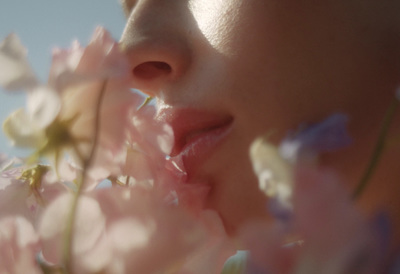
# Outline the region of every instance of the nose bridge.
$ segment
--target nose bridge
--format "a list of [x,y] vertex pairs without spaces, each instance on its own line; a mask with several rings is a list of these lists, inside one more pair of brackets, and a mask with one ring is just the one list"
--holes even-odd
[[179,11],[181,8],[179,4],[180,0],[173,1],[157,0],[138,0],[137,2],[130,12],[125,30],[123,35],[138,34],[142,34],[145,32],[149,32],[171,27],[177,23],[176,19]]
[[191,51],[188,41],[188,23],[185,17],[185,12],[187,13],[185,1],[179,0],[168,1],[162,0],[139,0],[131,12],[121,39],[122,48],[126,51],[130,62],[132,66],[133,87],[154,95],[166,85],[172,81],[176,81],[184,74],[191,62]]

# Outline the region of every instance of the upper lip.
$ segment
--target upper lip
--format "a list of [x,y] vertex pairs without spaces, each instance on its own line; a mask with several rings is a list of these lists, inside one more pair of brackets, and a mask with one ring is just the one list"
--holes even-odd
[[172,128],[175,140],[170,155],[172,157],[177,156],[192,139],[199,135],[228,125],[232,123],[233,117],[229,115],[209,111],[190,108],[174,108],[164,108],[160,109],[157,115],[158,120],[168,123]]

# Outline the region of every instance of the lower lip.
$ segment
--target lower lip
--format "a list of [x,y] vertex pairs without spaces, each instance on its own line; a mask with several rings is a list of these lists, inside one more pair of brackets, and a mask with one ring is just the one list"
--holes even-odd
[[230,122],[222,126],[209,131],[203,133],[197,136],[184,146],[181,152],[175,157],[181,157],[182,162],[186,172],[187,172],[187,181],[190,181],[193,176],[196,172],[200,166],[215,150],[227,137],[230,133],[232,129],[232,120]]

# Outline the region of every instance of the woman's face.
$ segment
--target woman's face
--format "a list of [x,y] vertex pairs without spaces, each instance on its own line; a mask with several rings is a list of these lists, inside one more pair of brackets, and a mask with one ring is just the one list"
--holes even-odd
[[[121,41],[129,56],[132,67],[132,82],[134,87],[158,98],[161,106],[160,118],[171,123],[178,140],[174,149],[173,156],[181,154],[189,173],[188,183],[203,183],[212,186],[206,201],[206,206],[215,209],[220,213],[228,232],[233,232],[246,220],[265,217],[265,198],[258,190],[257,181],[251,167],[248,154],[249,145],[257,136],[273,131],[271,140],[276,141],[302,122],[314,122],[336,111],[357,112],[365,95],[379,88],[390,79],[388,68],[390,62],[382,53],[379,34],[379,7],[373,7],[373,1],[249,0],[173,0],[169,1],[145,0],[124,0],[123,5],[127,18],[127,23]],[[370,17],[377,19],[369,25]]]

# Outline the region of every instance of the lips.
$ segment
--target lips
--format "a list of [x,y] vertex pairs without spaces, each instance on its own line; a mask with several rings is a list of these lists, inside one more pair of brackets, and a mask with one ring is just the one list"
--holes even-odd
[[170,156],[183,164],[184,168],[188,175],[188,181],[191,177],[201,165],[216,149],[228,136],[232,129],[233,117],[228,115],[193,109],[184,109],[164,108],[159,111],[158,115],[158,119],[167,123],[172,127],[175,137],[175,141]]

